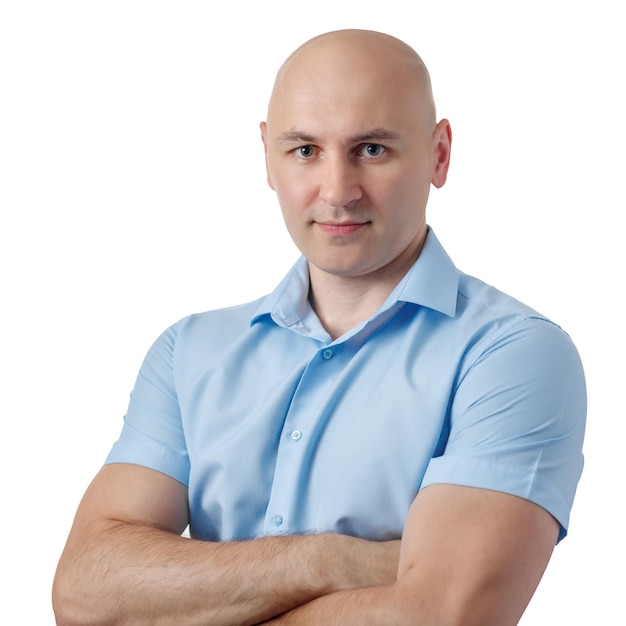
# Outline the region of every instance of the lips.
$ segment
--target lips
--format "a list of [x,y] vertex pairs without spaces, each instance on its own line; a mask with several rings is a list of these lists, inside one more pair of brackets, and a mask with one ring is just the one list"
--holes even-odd
[[356,232],[365,226],[369,222],[316,222],[317,226],[325,233],[334,236],[346,236]]

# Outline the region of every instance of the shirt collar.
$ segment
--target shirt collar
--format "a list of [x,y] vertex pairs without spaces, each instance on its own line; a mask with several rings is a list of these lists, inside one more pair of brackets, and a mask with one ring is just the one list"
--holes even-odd
[[430,227],[422,250],[416,262],[390,295],[394,300],[409,302],[436,310],[449,316],[454,317],[456,310],[459,281],[459,272]]
[[[451,317],[455,316],[459,278],[459,272],[430,227],[425,242],[418,259],[392,292],[383,305],[379,313],[391,307],[397,302],[409,302],[436,310]],[[312,313],[308,299],[309,285],[308,263],[302,255],[272,293],[262,299],[261,303],[250,323],[252,325],[268,314],[279,325],[289,327],[301,322]]]

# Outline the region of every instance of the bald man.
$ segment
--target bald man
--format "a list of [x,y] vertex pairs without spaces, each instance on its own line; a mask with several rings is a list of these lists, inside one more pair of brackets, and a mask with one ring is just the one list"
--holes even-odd
[[270,296],[241,306],[187,317],[166,330],[153,344],[139,372],[120,437],[81,502],[55,577],[53,602],[59,624],[348,624],[507,625],[517,623],[541,578],[556,543],[565,536],[574,495],[581,472],[585,411],[585,382],[578,354],[566,333],[537,312],[476,279],[458,271],[427,224],[426,209],[430,189],[446,182],[451,146],[450,123],[437,119],[427,70],[418,55],[403,42],[379,32],[348,30],[322,34],[297,49],[279,70],[265,122],[261,124],[268,183],[276,193],[288,231],[303,255]]

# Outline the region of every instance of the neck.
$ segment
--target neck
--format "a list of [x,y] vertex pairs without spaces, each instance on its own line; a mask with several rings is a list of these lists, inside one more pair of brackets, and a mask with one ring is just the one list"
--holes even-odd
[[423,244],[423,240],[418,249],[399,263],[392,263],[378,270],[373,274],[358,276],[343,276],[326,272],[309,262],[310,286],[309,299],[312,307],[323,326],[334,340],[356,326],[372,317],[379,309],[419,256]]
[[352,283],[346,284],[341,281],[327,281],[324,289],[315,286],[315,281],[311,278],[310,302],[323,326],[334,340],[358,324],[368,319],[378,310],[393,288],[384,290],[375,288],[360,289]]

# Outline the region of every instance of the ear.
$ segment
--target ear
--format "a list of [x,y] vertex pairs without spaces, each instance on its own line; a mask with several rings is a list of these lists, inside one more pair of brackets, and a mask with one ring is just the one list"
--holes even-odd
[[270,177],[268,161],[268,148],[267,127],[267,123],[263,120],[260,125],[261,136],[264,148],[265,159],[266,175],[268,184],[271,189],[274,190],[274,187]]
[[452,136],[450,123],[446,119],[442,119],[437,125],[433,134],[432,138],[434,166],[433,175],[431,181],[436,188],[442,187],[446,181],[450,161]]

